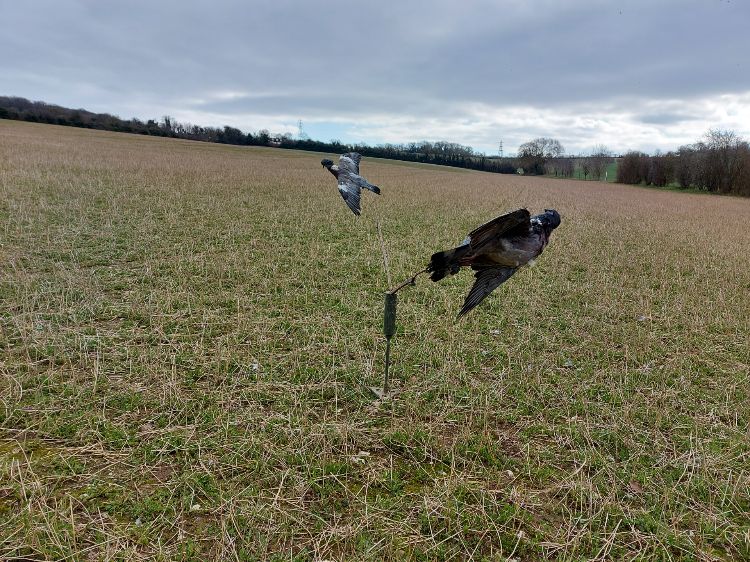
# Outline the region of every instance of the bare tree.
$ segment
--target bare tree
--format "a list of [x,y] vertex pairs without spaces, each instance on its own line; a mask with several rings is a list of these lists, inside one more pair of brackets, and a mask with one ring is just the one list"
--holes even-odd
[[592,151],[591,155],[588,159],[590,163],[591,175],[597,179],[601,180],[605,173],[609,165],[613,160],[612,152],[605,145],[596,145]]
[[563,157],[558,159],[560,170],[561,176],[566,177],[573,177],[575,168],[573,159],[570,157]]
[[560,157],[564,154],[564,148],[558,140],[550,138],[540,137],[519,146],[518,152],[518,156],[521,165],[526,173],[540,174],[544,173],[544,165],[548,160]]
[[650,157],[644,153],[636,151],[632,151],[625,154],[620,160],[617,171],[617,182],[628,184],[639,184],[647,181],[650,162],[649,164]]
[[708,152],[706,166],[706,175],[707,185],[710,189],[724,193],[730,193],[737,184],[740,177],[744,175],[743,169],[745,161],[743,152],[748,151],[748,144],[733,131],[717,130],[711,129],[704,135],[704,141]]
[[570,177],[573,175],[574,167],[572,158],[563,156],[559,156],[548,160],[545,165],[545,170],[547,174],[557,177]]
[[591,161],[589,157],[581,157],[578,161],[578,166],[583,174],[585,181],[588,177],[591,172]]
[[715,192],[744,194],[750,192],[750,145],[733,131],[717,130],[711,129],[694,145],[682,146],[674,156],[674,176],[682,187],[695,187]]
[[698,160],[700,156],[693,146],[681,146],[675,156],[675,168],[674,172],[675,178],[681,188],[687,188],[696,185]]

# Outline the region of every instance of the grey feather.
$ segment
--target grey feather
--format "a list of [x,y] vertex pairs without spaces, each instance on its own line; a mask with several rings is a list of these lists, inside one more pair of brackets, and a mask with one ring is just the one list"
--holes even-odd
[[359,175],[359,164],[361,159],[361,155],[355,152],[351,152],[340,155],[338,166],[332,165],[332,161],[327,159],[322,160],[321,163],[333,174],[337,177],[339,191],[347,205],[356,215],[360,215],[361,211],[360,203],[361,199],[361,189],[367,189],[377,194],[380,194],[380,189],[376,186],[370,183]]
[[358,217],[361,213],[360,203],[361,193],[361,189],[350,181],[342,181],[341,175],[338,185],[338,189],[347,205]]
[[474,308],[489,294],[512,276],[517,270],[517,268],[505,267],[482,267],[477,269],[475,275],[476,279],[472,288],[466,297],[465,301],[461,310],[458,315],[459,318]]
[[360,176],[353,176],[352,181],[361,188],[369,190],[376,194],[380,194],[380,191],[379,187],[372,184]]
[[530,214],[528,210],[524,209],[519,209],[496,218],[478,227],[471,232],[467,238],[473,250],[478,253],[488,242],[495,241],[500,237],[515,229],[522,229],[527,230],[530,225]]
[[361,154],[354,152],[351,152],[340,155],[339,168],[341,171],[355,175],[359,175],[359,164],[361,160]]

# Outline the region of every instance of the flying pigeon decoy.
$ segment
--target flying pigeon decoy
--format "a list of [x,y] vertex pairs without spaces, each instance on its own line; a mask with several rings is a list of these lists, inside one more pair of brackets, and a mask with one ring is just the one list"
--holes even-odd
[[531,217],[527,209],[519,209],[494,219],[479,227],[470,233],[460,246],[450,250],[433,254],[427,269],[433,281],[438,281],[448,275],[454,275],[464,266],[470,266],[475,272],[476,281],[468,294],[458,315],[458,319],[474,308],[489,294],[512,276],[521,267],[540,255],[548,242],[552,231],[561,224],[560,214],[555,210],[546,210],[541,214]]
[[361,188],[367,189],[376,194],[380,194],[380,188],[372,184],[359,175],[359,163],[362,157],[359,153],[353,152],[341,154],[338,166],[333,164],[333,160],[327,159],[321,160],[321,164],[331,172],[338,181],[338,188],[345,202],[355,215],[359,216],[361,212],[360,206]]

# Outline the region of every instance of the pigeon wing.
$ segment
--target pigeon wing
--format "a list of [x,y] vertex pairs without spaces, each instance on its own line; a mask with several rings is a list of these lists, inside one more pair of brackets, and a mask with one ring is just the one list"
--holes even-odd
[[340,180],[338,184],[338,189],[344,200],[353,213],[358,216],[361,214],[360,204],[361,192],[361,188],[357,185],[353,183],[345,176],[344,177],[340,176]]
[[478,267],[475,275],[476,279],[472,288],[466,297],[464,304],[458,315],[459,318],[467,313],[475,307],[488,295],[513,275],[517,270],[517,268],[505,267]]
[[471,245],[473,251],[476,252],[489,242],[516,228],[530,226],[530,214],[528,210],[524,209],[518,209],[494,219],[480,226],[471,232],[468,237],[468,241]]
[[359,153],[354,152],[350,152],[341,155],[339,162],[339,169],[346,172],[350,173],[354,175],[359,175],[359,164],[362,157]]

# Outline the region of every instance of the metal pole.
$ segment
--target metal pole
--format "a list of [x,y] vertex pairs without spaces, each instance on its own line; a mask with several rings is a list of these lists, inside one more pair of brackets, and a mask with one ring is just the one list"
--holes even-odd
[[390,362],[391,340],[396,331],[397,292],[407,286],[414,286],[419,275],[428,271],[426,268],[384,294],[384,305],[383,332],[386,338],[386,346],[383,387],[380,389],[370,386],[370,390],[379,398],[383,398],[388,396],[390,392]]

